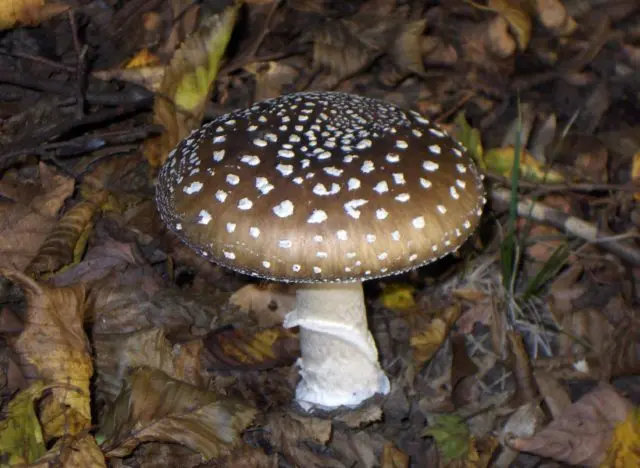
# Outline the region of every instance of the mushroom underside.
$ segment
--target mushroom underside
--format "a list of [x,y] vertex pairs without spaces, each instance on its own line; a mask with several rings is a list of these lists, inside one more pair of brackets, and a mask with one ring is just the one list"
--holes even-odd
[[301,356],[297,363],[300,370],[301,379],[296,390],[296,400],[300,406],[306,410],[313,408],[332,409],[342,406],[355,407],[365,400],[378,393],[387,394],[391,384],[379,365],[377,348],[367,325],[366,310],[361,282],[345,284],[310,284],[300,285],[296,293],[296,309],[288,314],[284,322],[285,327],[300,327]]

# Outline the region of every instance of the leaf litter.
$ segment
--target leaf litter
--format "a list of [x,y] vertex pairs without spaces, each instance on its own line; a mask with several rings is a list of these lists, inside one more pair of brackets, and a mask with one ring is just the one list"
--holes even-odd
[[[376,0],[359,2],[237,1],[219,7],[183,1],[86,2],[0,2],[0,129],[0,243],[1,392],[3,407],[0,459],[2,463],[75,466],[317,466],[524,466],[533,455],[550,458],[563,466],[636,466],[639,449],[638,279],[640,252],[637,242],[640,96],[635,78],[640,63],[635,28],[640,12],[635,2],[582,3],[560,0],[416,3]],[[282,320],[295,304],[295,288],[258,284],[203,260],[160,226],[153,201],[153,173],[176,143],[205,120],[258,100],[302,89],[336,89],[381,98],[424,113],[460,138],[484,172],[492,202],[480,232],[454,257],[405,275],[366,285],[370,325],[393,390],[359,409],[304,415],[292,406],[299,349],[297,331],[282,328]]]

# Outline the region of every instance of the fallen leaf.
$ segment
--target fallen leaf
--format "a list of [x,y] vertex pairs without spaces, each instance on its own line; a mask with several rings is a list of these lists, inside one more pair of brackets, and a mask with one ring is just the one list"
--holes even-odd
[[165,126],[165,131],[161,136],[145,141],[145,155],[152,167],[158,167],[163,164],[169,152],[194,129],[200,126],[218,69],[237,19],[240,3],[227,8],[220,14],[210,16],[201,20],[201,25],[198,31],[186,39],[175,53],[165,73],[154,102],[153,122]]
[[[558,461],[576,465],[599,466],[604,462],[607,456],[609,447],[615,447],[614,435],[619,424],[624,422],[633,411],[633,407],[629,401],[625,399],[609,384],[601,383],[598,387],[570,406],[550,424],[531,437],[518,437],[507,439],[508,444],[516,450],[525,451],[544,457],[548,457]],[[622,435],[622,441],[627,436]]]
[[12,28],[19,25],[34,26],[52,17],[67,11],[70,7],[64,3],[48,2],[44,0],[0,0],[0,30],[4,30]]
[[45,453],[46,448],[41,426],[36,413],[36,400],[40,399],[45,391],[51,388],[51,384],[46,387],[43,381],[36,381],[26,389],[21,391],[10,400],[6,408],[6,415],[0,423],[0,453],[4,462],[11,466],[32,463]]
[[7,174],[0,182],[0,195],[4,195],[9,201],[0,200],[0,236],[2,243],[0,250],[0,267],[13,268],[21,271],[28,265],[57,222],[56,217],[64,202],[74,192],[74,180],[56,171],[51,167],[40,163],[39,184],[32,186],[23,183],[19,185],[13,182]]
[[107,439],[101,446],[107,457],[126,457],[139,445],[146,442],[158,441],[182,444],[200,453],[204,461],[226,454],[241,441],[240,435],[252,421],[255,415],[255,409],[239,399],[219,396],[213,392],[202,390],[186,383],[172,379],[161,371],[142,368],[133,373],[126,388],[119,396],[109,414],[105,416],[101,431]]
[[417,304],[414,297],[415,291],[415,287],[405,284],[395,283],[393,284],[385,285],[380,298],[383,307],[396,311],[399,310],[407,310],[415,308]]
[[[564,181],[564,177],[558,172],[545,167],[538,161],[524,148],[520,153],[520,175],[522,179],[532,182],[559,183]],[[510,178],[515,159],[515,150],[511,145],[503,148],[497,148],[486,151],[484,155],[484,160],[487,168],[492,171],[504,176]]]
[[480,133],[478,129],[472,127],[467,121],[464,113],[459,113],[456,117],[454,123],[453,136],[466,148],[468,153],[479,166],[482,170],[486,168],[484,160],[482,141]]
[[286,329],[281,326],[277,326],[252,332],[248,331],[229,329],[214,332],[208,335],[205,341],[205,346],[214,358],[213,362],[206,362],[208,369],[267,369],[275,367],[292,365],[299,356],[299,340],[297,332]]
[[80,202],[65,213],[40,247],[37,254],[24,271],[29,275],[39,276],[54,273],[64,267],[79,262],[85,250],[87,239],[93,225],[92,221],[100,209],[100,202],[86,200]]
[[456,415],[439,414],[432,416],[433,422],[422,433],[423,438],[429,436],[435,438],[439,451],[442,455],[445,463],[449,463],[455,461],[477,461],[479,457],[474,445],[473,439],[470,434],[469,428],[462,418]]
[[[90,346],[83,327],[85,300],[85,288],[81,285],[64,288],[53,288],[40,284],[19,272],[0,268],[0,274],[20,287],[24,292],[27,304],[26,319],[23,331],[12,345],[20,357],[24,373],[38,379],[45,379],[59,384],[41,404],[41,418],[46,439],[67,434],[76,434],[91,427],[90,393],[89,387],[93,369],[90,353]],[[29,366],[29,372],[24,370]]]
[[627,418],[616,426],[613,437],[613,441],[608,450],[603,466],[607,466],[620,468],[636,466],[640,466],[640,409],[636,407],[629,411]]
[[282,61],[271,61],[267,62],[255,62],[244,66],[244,69],[254,75],[256,82],[256,87],[253,98],[254,102],[277,97],[283,94],[286,94],[285,89],[293,84],[298,79],[303,68],[302,65],[298,68]]
[[387,443],[384,447],[381,462],[381,468],[409,468],[409,457],[402,451],[396,447],[391,443]]
[[281,325],[286,314],[295,308],[296,298],[295,288],[288,285],[284,285],[275,283],[270,283],[265,285],[258,285],[252,284],[246,285],[234,292],[229,299],[229,303],[238,307],[254,319],[260,328],[264,328]]
[[434,318],[424,329],[414,330],[410,339],[410,345],[412,349],[413,357],[414,362],[417,368],[420,368],[433,357],[444,341],[455,322],[460,315],[461,309],[459,305],[455,305],[444,310],[440,317]]
[[267,414],[267,420],[264,426],[265,434],[270,442],[276,450],[283,454],[286,458],[297,466],[313,468],[314,467],[342,467],[345,466],[330,458],[328,454],[323,456],[311,449],[309,442],[322,445],[326,445],[332,434],[332,424],[330,420],[316,418],[309,415],[300,415],[289,412],[274,411]]
[[205,373],[200,363],[200,351],[202,344],[199,340],[182,344],[171,344],[161,328],[151,328],[128,334],[94,334],[96,379],[99,396],[109,402],[113,402],[124,386],[124,378],[131,370],[141,367],[145,367],[162,371],[170,377],[201,388],[207,380]]
[[59,438],[51,449],[43,456],[30,466],[30,468],[49,468],[53,466],[88,468],[107,468],[105,458],[96,441],[93,435],[85,433],[78,436],[66,436]]

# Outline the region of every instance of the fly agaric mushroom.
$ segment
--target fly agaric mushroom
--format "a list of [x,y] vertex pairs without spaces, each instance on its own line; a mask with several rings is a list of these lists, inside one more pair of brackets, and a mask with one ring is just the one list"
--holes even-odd
[[300,326],[301,357],[298,362],[301,378],[296,390],[296,399],[303,408],[319,407],[330,409],[344,405],[353,407],[377,393],[386,394],[391,386],[378,361],[378,350],[368,329],[362,285],[364,280],[396,274],[427,264],[457,249],[478,225],[485,200],[481,177],[462,147],[442,130],[417,113],[372,99],[338,92],[304,92],[278,97],[219,117],[195,131],[172,151],[158,176],[156,197],[160,215],[168,227],[201,255],[233,270],[270,280],[300,283],[296,295],[296,308],[286,316],[284,327]]

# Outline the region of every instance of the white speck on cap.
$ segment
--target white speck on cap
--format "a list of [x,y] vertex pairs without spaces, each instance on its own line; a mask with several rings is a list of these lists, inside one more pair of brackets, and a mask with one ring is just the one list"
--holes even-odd
[[307,222],[313,224],[318,224],[323,222],[327,220],[328,218],[327,213],[323,210],[314,210],[312,214],[308,219]]
[[279,204],[273,207],[273,211],[278,217],[285,218],[291,216],[294,212],[294,207],[293,203],[289,200],[284,200]]
[[185,193],[190,195],[198,192],[202,189],[203,185],[201,182],[195,181],[188,186],[185,186],[183,190],[184,192]]

